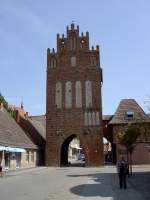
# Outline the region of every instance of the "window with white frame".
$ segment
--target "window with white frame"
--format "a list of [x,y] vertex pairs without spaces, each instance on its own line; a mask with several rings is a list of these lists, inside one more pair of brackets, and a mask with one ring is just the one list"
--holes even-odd
[[134,115],[135,115],[134,111],[133,111],[129,109],[129,111],[128,109],[125,113],[125,119],[128,120],[133,120],[134,119]]

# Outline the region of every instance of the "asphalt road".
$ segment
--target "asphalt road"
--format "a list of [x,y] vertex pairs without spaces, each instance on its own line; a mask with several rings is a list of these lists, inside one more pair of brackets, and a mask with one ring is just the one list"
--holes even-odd
[[[128,181],[128,186],[127,190],[120,190],[118,184],[118,178],[115,167],[109,166],[108,167],[90,168],[78,167],[56,168],[37,168],[8,173],[2,178],[0,178],[0,200],[64,200],[103,200],[149,200],[150,198],[149,194],[150,188],[150,184],[148,184],[150,179],[150,166],[135,167],[134,170],[135,172],[132,178]],[[142,187],[143,183],[147,183],[147,187]]]

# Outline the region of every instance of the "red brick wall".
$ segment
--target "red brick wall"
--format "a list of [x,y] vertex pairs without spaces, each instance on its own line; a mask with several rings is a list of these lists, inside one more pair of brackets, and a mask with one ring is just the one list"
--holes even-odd
[[[79,36],[79,26],[76,30],[73,25],[71,29],[67,28],[67,37],[61,36],[57,35],[57,52],[51,52],[48,48],[47,59],[47,99],[46,106],[47,104],[46,113],[46,165],[59,166],[60,164],[61,147],[63,143],[69,136],[74,135],[80,138],[81,143],[85,150],[86,154],[86,165],[99,165],[103,163],[103,155],[102,132],[102,117],[101,94],[101,82],[102,74],[100,66],[99,53],[99,49],[97,46],[96,50],[89,50],[89,36],[88,32],[83,36]],[[84,112],[88,110],[85,105],[85,83],[86,79],[92,81],[92,89],[93,93],[92,97],[93,105],[90,109],[90,111],[98,111],[100,114],[100,126],[84,126]],[[72,81],[72,109],[66,109],[65,107],[65,81]],[[82,108],[75,108],[75,81],[81,81],[82,85]],[[55,105],[55,85],[58,80],[62,83],[62,109],[57,109]],[[69,45],[69,40],[73,35],[76,39],[76,49],[70,52]],[[71,67],[70,60],[71,56],[76,56],[77,64],[75,67]],[[51,58],[55,58],[57,61],[57,66],[53,70],[50,66]],[[96,66],[91,66],[90,60],[91,56],[95,56],[97,64]],[[82,50],[80,47],[80,43],[83,38],[84,40],[84,47]]]
[[[140,142],[142,143],[137,143],[135,148],[133,152],[132,159],[133,164],[150,164],[150,154],[148,150],[148,146],[150,143],[148,142]],[[113,133],[114,141],[116,144],[116,152],[117,158],[118,160],[120,155],[125,157],[126,159],[126,155],[124,149],[125,151],[125,148],[119,144],[117,144],[116,134],[125,127],[122,125],[123,126],[119,125],[117,125],[113,127]]]

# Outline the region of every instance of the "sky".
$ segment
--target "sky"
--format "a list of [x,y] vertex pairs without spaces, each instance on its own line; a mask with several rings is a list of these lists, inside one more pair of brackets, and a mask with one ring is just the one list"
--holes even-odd
[[83,32],[89,31],[90,37],[90,46],[100,44],[101,67],[103,68],[103,81],[102,92],[103,114],[113,114],[115,111],[121,99],[128,98],[134,98],[142,107],[146,112],[146,107],[145,102],[150,94],[150,86],[149,82],[150,72],[150,0],[72,0],[64,0],[60,1],[56,0],[26,0],[22,1],[18,0],[0,0],[0,91],[10,104],[20,105],[23,98],[24,108],[32,115],[45,114],[46,106],[46,49],[56,47],[56,33],[66,33],[66,26],[71,24],[72,20],[75,21],[75,24],[80,26],[80,31]]

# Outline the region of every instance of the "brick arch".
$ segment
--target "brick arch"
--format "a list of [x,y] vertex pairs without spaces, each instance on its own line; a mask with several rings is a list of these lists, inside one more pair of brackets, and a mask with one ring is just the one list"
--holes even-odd
[[71,135],[64,140],[61,146],[60,153],[60,165],[63,166],[67,165],[68,163],[68,148],[70,143],[73,139],[77,137],[77,136],[73,134],[74,135]]
[[[79,136],[78,134],[72,134],[70,135],[65,138],[60,146],[60,153],[59,151],[60,155],[60,166],[64,166],[68,165],[68,148],[71,141],[75,138],[79,138],[82,148],[84,144],[85,145],[82,141],[82,140]],[[84,149],[85,149],[84,153],[85,152],[86,161],[87,159],[87,155],[88,157],[86,150],[86,146]]]

